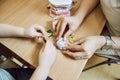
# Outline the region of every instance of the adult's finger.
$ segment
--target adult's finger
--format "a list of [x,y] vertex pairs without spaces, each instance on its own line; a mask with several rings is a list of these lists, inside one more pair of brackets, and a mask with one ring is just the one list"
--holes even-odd
[[62,19],[61,24],[59,29],[60,29],[58,33],[58,35],[57,39],[60,39],[58,38],[62,37],[63,34],[65,30],[67,25],[67,21],[66,21]]
[[58,22],[57,23],[57,27],[55,27],[56,35],[58,36],[60,29],[60,28],[62,24],[63,18],[59,18]]
[[58,19],[54,20],[52,22],[52,27],[55,32],[56,32],[57,22],[58,24]]
[[85,38],[82,38],[78,39],[78,40],[73,43],[75,44],[80,44],[84,42],[85,40]]
[[86,57],[86,52],[74,52],[66,51],[62,51],[62,53],[66,55],[71,57],[72,58],[77,60],[80,59],[88,59],[87,55]]
[[76,52],[80,51],[84,51],[84,50],[81,45],[69,45],[71,46],[66,46],[65,49],[68,50]]
[[69,43],[68,38],[70,35],[71,33],[72,35],[73,31],[69,29],[65,34],[64,36],[64,40],[68,43]]

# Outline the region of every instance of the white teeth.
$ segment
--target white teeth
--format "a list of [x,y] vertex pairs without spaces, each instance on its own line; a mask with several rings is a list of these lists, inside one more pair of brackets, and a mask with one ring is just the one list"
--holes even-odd
[[[52,4],[48,5],[52,8],[50,9],[49,13],[50,11],[50,16],[53,17],[67,16],[70,16],[70,10],[72,6],[70,5],[72,4],[66,5],[61,5],[57,6]],[[51,14],[51,12],[52,12],[52,13]]]
[[63,13],[63,10],[61,8],[60,13]]
[[56,11],[58,15],[59,11],[59,10]]

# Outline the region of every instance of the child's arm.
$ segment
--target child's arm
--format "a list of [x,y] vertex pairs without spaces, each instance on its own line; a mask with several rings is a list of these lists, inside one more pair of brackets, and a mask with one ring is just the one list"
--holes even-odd
[[[43,37],[45,35],[45,31],[43,27],[39,25],[34,25],[27,29],[22,28],[24,27],[19,27],[7,24],[0,24],[0,37],[26,37],[30,38],[37,37]],[[38,32],[39,31],[41,32]]]

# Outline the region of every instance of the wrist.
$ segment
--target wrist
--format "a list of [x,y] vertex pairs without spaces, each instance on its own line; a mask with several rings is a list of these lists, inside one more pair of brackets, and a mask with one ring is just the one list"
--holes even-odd
[[39,64],[39,68],[40,67],[43,69],[49,70],[51,67],[51,65],[47,65],[50,63],[45,64],[44,62],[43,64]]
[[31,78],[29,79],[32,80],[46,80],[47,76],[48,76],[49,70],[47,70],[44,68],[40,66],[39,66],[35,69],[34,73],[33,73]]
[[106,40],[104,36],[101,36],[101,42],[102,40],[101,45],[102,43],[101,47],[105,45],[106,44]]
[[26,28],[24,28],[23,31],[23,37],[30,38],[32,37],[30,33],[30,30]]
[[42,66],[42,64],[40,67],[40,65],[37,67],[39,70],[48,71],[50,70],[50,68],[46,66]]
[[73,18],[75,21],[75,25],[78,26],[83,22],[84,18],[85,17],[81,16],[74,15]]
[[24,37],[24,28],[18,28],[20,29],[16,29],[16,32],[17,36],[22,37]]
[[46,66],[38,66],[37,69],[37,71],[38,69],[41,74],[45,74],[48,75],[50,68],[49,68]]
[[82,20],[86,17],[84,15],[80,14],[75,14],[74,16],[79,22],[84,21]]
[[103,45],[102,49],[106,50],[111,49],[113,44],[114,44],[114,42],[111,38],[110,36],[104,36],[105,40],[106,40],[104,45]]
[[96,39],[98,40],[96,44],[99,46],[95,48],[99,49],[103,46],[105,45],[106,41],[105,37],[103,36],[97,36]]

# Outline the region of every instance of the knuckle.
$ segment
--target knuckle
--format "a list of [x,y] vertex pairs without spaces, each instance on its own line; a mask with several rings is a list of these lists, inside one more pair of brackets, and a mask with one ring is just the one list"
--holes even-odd
[[76,58],[76,55],[74,54],[71,55],[75,58]]
[[77,60],[80,58],[76,57],[73,59]]
[[91,55],[87,53],[85,54],[87,55],[85,55],[87,59],[91,58]]
[[72,56],[76,61],[78,58],[78,56],[74,54]]

